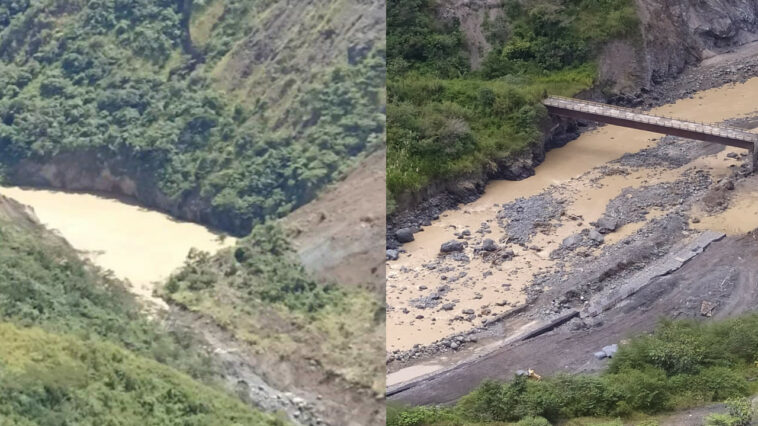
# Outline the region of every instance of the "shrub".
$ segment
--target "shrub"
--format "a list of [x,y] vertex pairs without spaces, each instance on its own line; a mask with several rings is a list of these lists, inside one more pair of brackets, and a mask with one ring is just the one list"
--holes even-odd
[[705,426],[741,426],[740,420],[736,417],[732,416],[728,414],[720,413],[712,413],[707,416],[705,420]]
[[518,426],[551,426],[551,423],[546,419],[542,417],[527,417],[522,419],[515,424]]
[[731,416],[738,420],[737,426],[746,426],[751,424],[755,413],[750,399],[743,397],[737,397],[735,398],[731,398],[726,401],[729,413]]

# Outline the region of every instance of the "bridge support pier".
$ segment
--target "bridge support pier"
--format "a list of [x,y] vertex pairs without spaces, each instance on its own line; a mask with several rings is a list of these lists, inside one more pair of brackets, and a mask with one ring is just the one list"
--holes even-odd
[[751,169],[751,173],[756,173],[757,170],[758,172],[758,142],[754,142],[753,146],[750,150],[751,163],[750,164]]

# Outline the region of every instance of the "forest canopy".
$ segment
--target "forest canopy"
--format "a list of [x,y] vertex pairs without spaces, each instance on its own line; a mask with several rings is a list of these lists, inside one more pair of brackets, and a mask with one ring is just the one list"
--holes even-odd
[[240,0],[222,0],[225,19],[213,26],[211,41],[200,46],[192,45],[187,14],[193,2],[172,0],[78,0],[0,0],[0,168],[11,181],[13,168],[25,159],[44,163],[63,153],[94,153],[104,167],[116,168],[137,179],[142,188],[157,188],[174,206],[195,201],[216,226],[237,234],[245,234],[268,217],[279,217],[313,198],[318,190],[338,177],[356,156],[381,144],[384,130],[382,99],[385,74],[383,49],[376,47],[353,64],[339,64],[324,73],[325,77],[301,92],[282,117],[269,117],[266,104],[259,99],[239,99],[217,89],[211,76],[212,68],[244,34],[238,28],[251,5]]

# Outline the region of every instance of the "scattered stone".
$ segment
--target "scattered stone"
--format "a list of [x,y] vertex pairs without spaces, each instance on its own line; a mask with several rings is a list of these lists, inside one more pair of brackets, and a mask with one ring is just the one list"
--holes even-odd
[[594,229],[591,229],[589,233],[589,238],[594,241],[602,244],[604,241],[604,237],[601,233]]
[[476,312],[472,309],[465,309],[461,312],[465,315],[472,315]]
[[498,247],[494,240],[490,239],[485,239],[482,244],[481,250],[491,252],[495,251],[499,248]]
[[562,243],[562,247],[570,250],[575,248],[579,245],[581,244],[582,239],[582,235],[580,234],[574,234],[564,239]]
[[602,350],[605,354],[607,357],[612,358],[618,350],[618,346],[617,344],[614,344],[603,347]]
[[399,252],[397,250],[393,249],[389,249],[387,250],[386,251],[386,259],[389,260],[398,260],[399,256]]
[[450,240],[442,244],[440,248],[440,252],[444,253],[459,252],[463,250],[464,246],[462,242],[454,240]]
[[703,300],[701,304],[700,313],[702,315],[707,317],[711,317],[713,314],[713,312],[717,306],[717,304],[707,301]]
[[606,216],[602,216],[596,223],[597,228],[599,232],[604,234],[612,232],[616,230],[618,226],[618,220],[615,218]]
[[593,354],[596,359],[601,360],[607,357],[606,353],[603,351],[598,351]]
[[447,303],[443,305],[442,305],[441,309],[447,311],[453,310],[455,306],[455,303]]

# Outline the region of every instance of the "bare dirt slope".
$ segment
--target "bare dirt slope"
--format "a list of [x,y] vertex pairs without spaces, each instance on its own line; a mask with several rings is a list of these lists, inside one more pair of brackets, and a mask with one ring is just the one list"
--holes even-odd
[[356,285],[370,289],[383,297],[385,282],[384,251],[386,210],[385,179],[386,150],[382,149],[363,160],[341,181],[334,184],[315,200],[292,213],[281,221],[292,234],[294,243],[305,266],[321,278],[347,285]]

